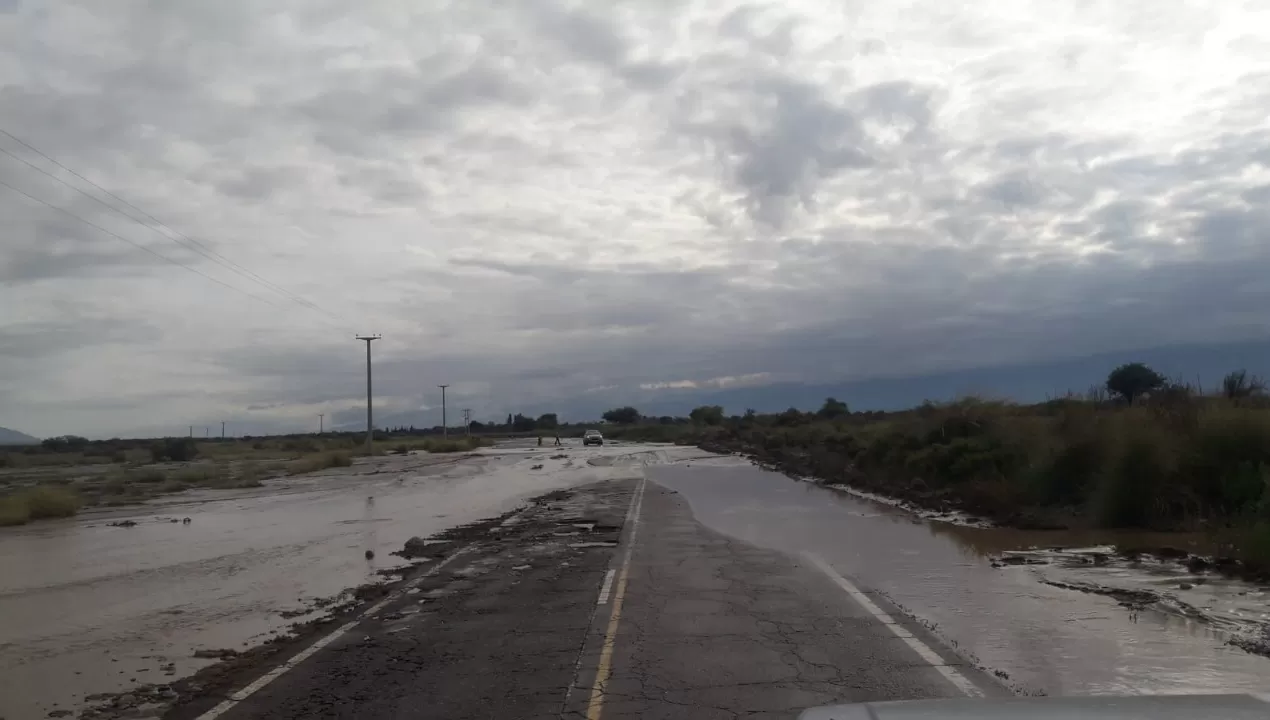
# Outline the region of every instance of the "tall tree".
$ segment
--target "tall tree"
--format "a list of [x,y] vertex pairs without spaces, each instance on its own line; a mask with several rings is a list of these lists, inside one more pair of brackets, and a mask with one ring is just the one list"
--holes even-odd
[[700,406],[694,409],[690,412],[689,417],[694,423],[715,426],[722,424],[724,416],[724,409],[720,406],[714,405],[712,406]]
[[1113,395],[1121,398],[1131,403],[1137,398],[1146,393],[1152,392],[1165,386],[1166,380],[1163,376],[1142,363],[1128,363],[1118,367],[1111,372],[1106,381],[1106,388]]
[[603,419],[609,422],[620,424],[632,424],[638,422],[641,416],[639,412],[636,408],[629,406],[625,406],[607,411],[602,415]]
[[832,397],[828,397],[818,412],[817,415],[823,418],[830,419],[848,415],[850,411],[847,404]]

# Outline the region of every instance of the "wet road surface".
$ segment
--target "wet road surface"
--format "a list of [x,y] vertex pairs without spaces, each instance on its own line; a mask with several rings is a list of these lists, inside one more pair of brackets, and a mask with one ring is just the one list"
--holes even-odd
[[[569,495],[532,508],[492,539],[475,539],[440,572],[420,577],[418,584],[333,636],[320,652],[264,685],[210,707],[212,699],[185,709],[180,717],[231,720],[251,718],[684,718],[790,718],[807,706],[853,700],[949,697],[1005,691],[951,653],[927,657],[934,639],[912,624],[885,624],[812,563],[730,539],[699,524],[679,494],[643,480],[637,467],[631,478],[578,488]],[[580,525],[591,528],[582,533],[550,531]]]
[[[795,553],[815,551],[847,577],[881,594],[927,626],[958,653],[1008,677],[1010,686],[1022,693],[1058,695],[1247,692],[1264,692],[1270,661],[1226,644],[1232,632],[1260,630],[1270,618],[1270,603],[1264,589],[1215,577],[1186,591],[1178,588],[1182,567],[1112,562],[1100,567],[1063,561],[1063,553],[1039,553],[1044,564],[994,568],[989,557],[1004,550],[1067,544],[1073,539],[1069,534],[973,528],[923,520],[897,509],[760,469],[737,457],[648,468],[649,478],[681,493],[690,503],[697,519],[712,528],[755,545]],[[1163,601],[1134,613],[1111,598],[1045,585],[1045,580],[1088,583],[1133,589],[1152,588]],[[1178,600],[1203,612],[1203,619],[1185,617],[1178,612]]]
[[[887,506],[761,470],[738,458],[711,456],[693,448],[608,445],[602,448],[497,448],[461,461],[413,458],[379,459],[344,472],[290,479],[284,485],[236,497],[147,510],[137,528],[107,528],[101,518],[43,524],[0,537],[0,718],[43,717],[49,709],[73,707],[82,694],[172,680],[213,662],[189,658],[194,648],[254,646],[288,624],[278,613],[378,577],[378,570],[405,564],[388,554],[411,536],[424,536],[512,509],[547,489],[587,486],[576,494],[530,507],[506,525],[425,559],[369,617],[341,616],[348,629],[318,647],[307,636],[271,662],[293,657],[294,666],[216,717],[457,717],[498,715],[520,717],[730,717],[755,710],[785,718],[807,704],[1015,691],[1033,694],[1261,691],[1270,662],[1224,644],[1230,633],[1264,619],[1268,605],[1261,589],[1218,581],[1174,593],[1178,570],[1112,563],[1095,569],[1064,561],[1065,553],[1045,553],[1046,566],[993,567],[989,555],[1064,539],[926,521]],[[1047,586],[1045,581],[1157,585],[1167,601],[1181,595],[1206,618],[1184,617],[1161,604],[1132,614],[1111,598]],[[196,697],[183,694],[177,717],[200,718],[273,667],[267,661]],[[155,514],[193,516],[190,527],[158,520]]]
[[[603,718],[791,718],[807,707],[846,702],[1007,694],[996,683],[956,656],[940,650],[937,642],[920,627],[907,622],[885,601],[865,591],[869,606],[860,603],[815,561],[756,547],[710,530],[694,519],[686,501],[676,492],[648,482],[642,496],[637,541],[633,544],[620,617],[600,618],[612,639],[611,674],[601,674],[598,691],[576,699],[569,709],[583,718],[598,706]],[[582,687],[594,686],[596,673],[582,673]]]
[[[584,460],[555,459],[535,448],[499,447],[469,457],[414,455],[360,459],[353,467],[267,482],[264,488],[249,491],[188,493],[150,505],[0,530],[0,718],[41,718],[51,710],[77,708],[88,694],[118,692],[145,683],[162,683],[186,676],[215,661],[192,657],[198,650],[243,649],[279,634],[299,618],[282,615],[311,609],[313,602],[383,577],[378,572],[406,564],[392,555],[406,540],[498,514],[541,492],[607,478],[615,469],[587,465]],[[112,527],[107,523],[134,519],[136,527]],[[189,526],[168,521],[190,516]]]

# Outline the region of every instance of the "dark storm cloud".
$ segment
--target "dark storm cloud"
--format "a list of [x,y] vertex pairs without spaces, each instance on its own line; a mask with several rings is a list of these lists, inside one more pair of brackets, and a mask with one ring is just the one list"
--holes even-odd
[[[451,382],[451,398],[488,416],[552,405],[596,387],[606,397],[733,377],[819,381],[928,371],[1169,342],[1203,342],[1265,332],[1258,315],[1267,302],[1270,136],[1264,125],[1270,77],[1252,70],[1237,38],[1204,51],[1137,21],[1147,9],[1162,27],[1187,20],[1175,6],[1109,5],[1097,19],[1128,40],[1106,44],[1071,17],[1040,24],[972,6],[918,4],[898,22],[876,4],[679,3],[643,0],[596,4],[537,0],[509,7],[479,2],[452,4],[441,14],[428,4],[282,2],[266,13],[250,2],[100,8],[41,2],[0,21],[0,124],[255,271],[336,310],[338,330],[310,331],[311,311],[0,157],[0,177],[185,263],[266,295],[274,305],[256,304],[55,213],[0,192],[7,233],[0,251],[0,343],[11,388],[5,405],[40,418],[28,432],[57,433],[51,408],[72,408],[88,374],[107,397],[83,398],[85,407],[138,404],[132,423],[246,413],[261,427],[309,426],[311,411],[337,422],[361,423],[365,356],[352,332],[383,331],[374,375],[386,418],[432,413],[434,383]],[[1142,42],[1193,62],[1194,73],[1132,63],[1117,54]],[[106,318],[147,318],[129,355]],[[80,297],[101,303],[100,312],[51,304],[52,298]],[[89,364],[82,345],[105,349]]]

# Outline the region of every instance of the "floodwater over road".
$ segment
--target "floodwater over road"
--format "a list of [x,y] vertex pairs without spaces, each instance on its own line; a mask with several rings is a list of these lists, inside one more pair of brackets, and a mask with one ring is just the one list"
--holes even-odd
[[[741,459],[724,457],[648,467],[648,478],[685,495],[699,521],[716,530],[760,546],[798,554],[815,553],[868,588],[876,590],[929,627],[964,656],[1009,677],[1008,684],[1019,692],[1058,695],[1141,693],[1265,692],[1270,671],[1270,660],[1225,644],[1235,635],[1263,630],[1270,621],[1270,595],[1259,588],[1210,576],[1196,579],[1180,565],[1107,559],[1108,548],[1071,552],[1041,551],[1030,557],[1038,564],[993,567],[992,556],[1007,551],[1108,541],[1097,536],[967,527],[922,519],[894,507],[762,470]],[[1159,598],[1134,612],[1111,597],[1052,586],[1043,581],[1148,591]]]
[[[405,564],[391,554],[413,536],[427,536],[458,525],[495,516],[544,491],[605,479],[615,469],[587,464],[586,457],[632,452],[608,445],[597,449],[568,448],[571,458],[550,459],[549,448],[493,448],[465,458],[420,455],[383,457],[358,461],[354,467],[267,482],[264,488],[249,491],[188,493],[144,506],[0,531],[0,718],[44,717],[49,711],[75,709],[88,694],[123,691],[142,683],[163,683],[194,672],[215,660],[193,658],[196,650],[237,649],[262,642],[294,622],[280,613],[301,611],[348,588],[381,579],[380,571]],[[132,528],[109,525],[125,519],[137,522]],[[170,521],[189,516],[190,524]]]
[[[1270,603],[1263,590],[1209,576],[1202,585],[1177,564],[1130,563],[1087,552],[1037,552],[1039,564],[993,567],[990,557],[1006,551],[1107,542],[1106,538],[967,527],[922,519],[893,507],[763,471],[738,458],[710,456],[688,447],[611,444],[601,448],[499,447],[463,457],[412,455],[360,460],[351,468],[271,481],[258,490],[187,493],[141,507],[0,531],[0,718],[39,718],[54,710],[74,710],[88,694],[123,691],[140,684],[169,682],[215,661],[193,658],[195,651],[253,646],[287,629],[287,613],[311,610],[315,601],[381,577],[380,572],[404,564],[391,554],[410,539],[507,512],[535,494],[639,472],[683,494],[701,523],[754,544],[793,553],[814,552],[869,589],[880,591],[968,657],[1009,676],[1011,685],[1025,692],[1063,694],[1264,691],[1270,662],[1224,643],[1266,621]],[[1046,585],[1045,581],[1150,590],[1160,599],[1132,612],[1109,597]],[[134,527],[110,526],[120,520],[136,520]]]

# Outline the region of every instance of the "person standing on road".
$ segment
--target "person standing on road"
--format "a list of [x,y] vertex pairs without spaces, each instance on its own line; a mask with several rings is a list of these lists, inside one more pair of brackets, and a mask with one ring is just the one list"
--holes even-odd
[[555,435],[555,439],[554,444],[556,446],[561,446],[562,444],[561,440],[557,432]]
[[538,436],[537,439],[537,444],[540,448],[543,444],[543,440],[542,436]]

